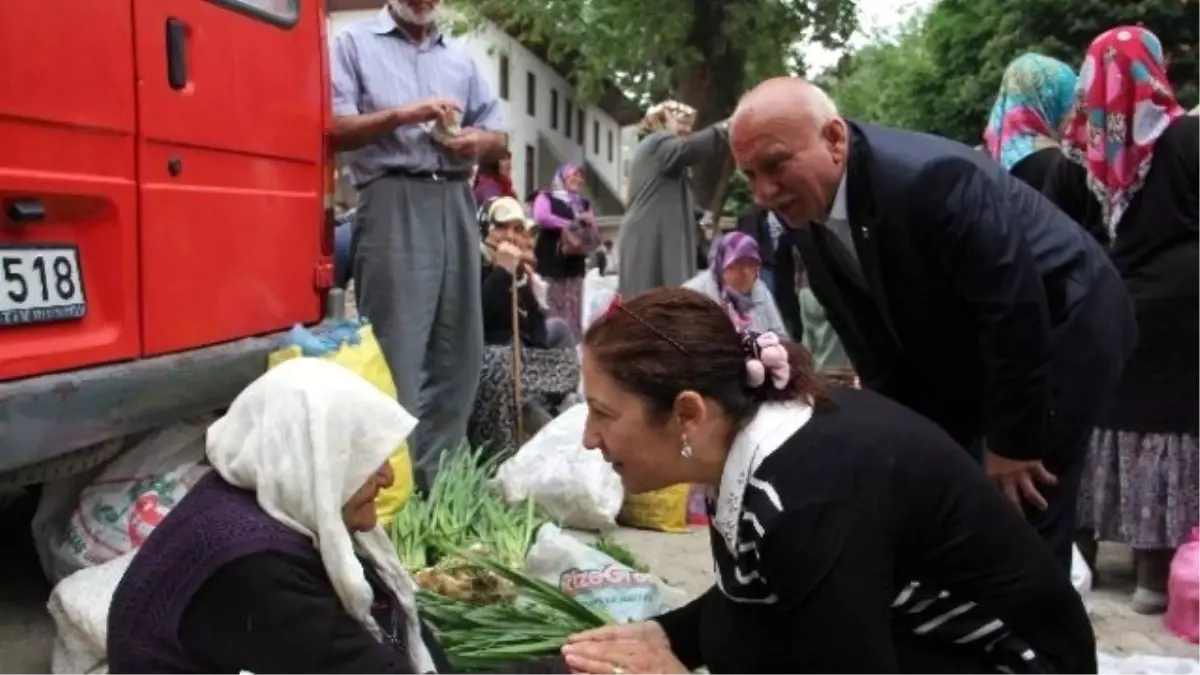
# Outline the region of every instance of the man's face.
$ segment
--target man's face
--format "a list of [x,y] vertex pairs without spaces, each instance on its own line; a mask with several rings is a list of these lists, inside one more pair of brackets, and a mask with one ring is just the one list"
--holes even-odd
[[811,117],[766,116],[752,113],[736,121],[731,130],[731,148],[739,169],[746,175],[755,203],[777,212],[791,227],[802,228],[812,221],[823,219],[828,213],[845,166],[847,147],[847,130],[844,122],[837,118],[818,128]]
[[433,21],[435,12],[440,4],[440,0],[389,0],[389,4],[400,20],[406,23],[418,26],[426,26]]

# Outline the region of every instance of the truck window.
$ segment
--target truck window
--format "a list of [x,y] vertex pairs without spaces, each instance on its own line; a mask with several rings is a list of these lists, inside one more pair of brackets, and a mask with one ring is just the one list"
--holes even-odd
[[284,28],[289,28],[296,23],[299,12],[299,0],[210,0],[216,4],[226,7],[247,15]]

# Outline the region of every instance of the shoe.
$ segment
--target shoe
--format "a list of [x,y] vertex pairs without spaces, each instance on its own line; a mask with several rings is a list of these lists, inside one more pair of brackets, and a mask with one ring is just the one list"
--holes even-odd
[[1158,592],[1142,587],[1137,587],[1132,595],[1131,604],[1132,609],[1139,614],[1148,615],[1156,615],[1165,613],[1167,608],[1168,600],[1166,594]]

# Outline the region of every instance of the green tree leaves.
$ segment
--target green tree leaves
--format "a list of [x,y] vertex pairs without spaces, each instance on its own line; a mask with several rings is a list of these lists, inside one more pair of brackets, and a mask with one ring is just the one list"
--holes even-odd
[[844,58],[837,68],[821,77],[845,114],[867,120],[940,134],[974,145],[978,144],[1003,71],[1010,60],[1027,51],[1040,52],[1072,64],[1079,64],[1090,41],[1106,29],[1123,24],[1143,24],[1155,32],[1164,44],[1170,65],[1169,74],[1185,107],[1196,104],[1198,3],[1194,0],[1128,0],[1118,3],[1095,0],[940,0],[929,13],[913,22],[892,39],[879,41]]

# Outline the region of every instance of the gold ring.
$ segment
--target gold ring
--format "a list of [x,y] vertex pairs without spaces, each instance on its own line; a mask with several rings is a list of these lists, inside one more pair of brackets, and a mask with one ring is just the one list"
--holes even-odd
[[613,665],[612,671],[614,675],[625,675],[626,672],[625,669],[618,665]]

